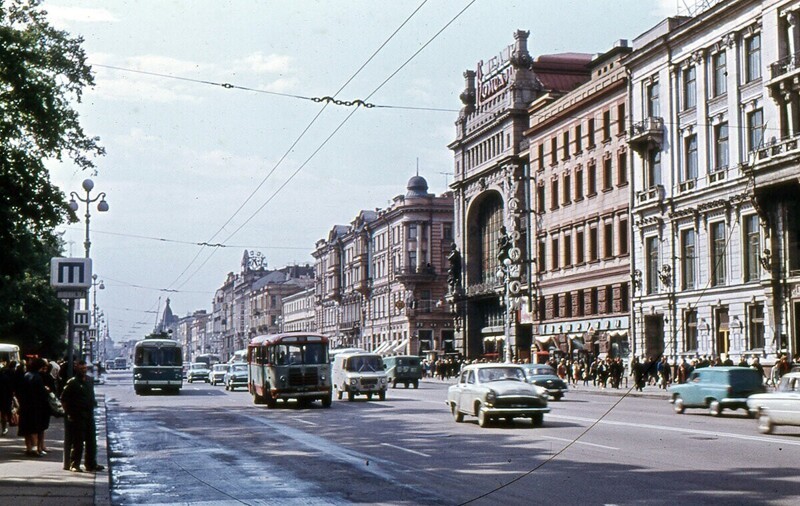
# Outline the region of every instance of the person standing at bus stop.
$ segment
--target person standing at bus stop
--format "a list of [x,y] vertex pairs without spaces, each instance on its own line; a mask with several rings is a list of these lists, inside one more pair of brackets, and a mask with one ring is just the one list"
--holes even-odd
[[66,414],[65,422],[67,431],[70,435],[71,441],[70,447],[69,470],[73,472],[82,472],[80,464],[85,445],[86,456],[84,460],[86,470],[92,472],[102,471],[105,467],[97,464],[96,426],[94,416],[94,409],[97,404],[94,391],[94,383],[92,378],[87,377],[87,365],[85,361],[78,361],[75,367],[74,375],[65,386],[61,398],[62,404]]

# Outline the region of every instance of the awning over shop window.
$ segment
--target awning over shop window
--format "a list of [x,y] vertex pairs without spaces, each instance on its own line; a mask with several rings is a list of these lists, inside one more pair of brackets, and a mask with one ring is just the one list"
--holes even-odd
[[409,339],[402,339],[399,344],[393,348],[392,347],[392,352],[395,353],[405,353],[407,346],[409,342]]

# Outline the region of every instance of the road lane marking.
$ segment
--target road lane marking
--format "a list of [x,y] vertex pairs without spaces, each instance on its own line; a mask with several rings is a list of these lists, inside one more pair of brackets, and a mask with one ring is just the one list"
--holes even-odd
[[537,436],[538,438],[558,441],[577,444],[596,447],[604,449],[613,450],[620,450],[620,448],[591,443],[580,441],[574,441],[573,439],[561,438],[546,436]]
[[[733,433],[717,432],[705,430],[667,426],[644,424],[604,420],[600,420],[599,424],[650,429],[661,431],[695,434],[700,435],[760,442],[774,443],[783,445],[800,446],[800,441],[796,441],[781,438],[751,435],[745,435]],[[596,419],[589,418],[549,414],[548,417],[575,421],[581,421],[591,423],[597,422]]]
[[298,418],[295,419],[295,420],[301,423],[302,423],[313,426],[317,426],[319,424],[309,421]]
[[406,448],[387,443],[381,443],[382,446],[386,446],[389,447],[410,453],[421,456],[430,458],[430,455],[421,452]]

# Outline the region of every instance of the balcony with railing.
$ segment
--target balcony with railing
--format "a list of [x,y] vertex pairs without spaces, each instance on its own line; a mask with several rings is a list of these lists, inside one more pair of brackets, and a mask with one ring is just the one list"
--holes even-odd
[[401,282],[424,281],[431,281],[435,279],[436,275],[436,271],[434,267],[430,265],[425,265],[423,266],[402,266],[394,268],[394,274],[396,279]]
[[773,140],[765,144],[753,152],[753,168],[757,169],[759,165],[767,165],[785,158],[792,158],[800,156],[800,136],[794,136],[779,140]]
[[631,128],[631,132],[629,142],[632,148],[640,153],[654,147],[660,147],[663,141],[664,129],[664,122],[662,117],[646,117],[643,121],[633,124]]
[[638,204],[642,205],[659,202],[663,202],[665,195],[665,190],[664,186],[659,184],[644,190],[637,193],[637,198]]
[[800,68],[800,52],[783,57],[770,65],[770,80],[773,81],[786,75],[793,73]]

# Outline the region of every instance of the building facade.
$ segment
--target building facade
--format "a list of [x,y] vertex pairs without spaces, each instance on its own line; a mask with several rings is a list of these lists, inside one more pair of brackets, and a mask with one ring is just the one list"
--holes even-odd
[[[691,17],[669,18],[633,41],[634,51],[626,63],[631,78],[630,95],[633,122],[630,134],[632,176],[634,180],[632,202],[634,249],[632,258],[634,350],[637,355],[657,357],[663,355],[676,359],[704,355],[737,358],[757,355],[773,360],[777,351],[789,344],[791,308],[779,279],[791,271],[785,240],[790,236],[786,203],[796,197],[797,165],[787,170],[795,176],[783,179],[775,174],[787,174],[764,149],[767,130],[791,129],[792,106],[787,106],[783,117],[778,109],[785,96],[771,97],[770,73],[767,63],[781,60],[781,37],[790,33],[781,2],[730,0],[717,3]],[[759,199],[770,187],[778,198]],[[770,251],[780,252],[781,259],[768,257]]]
[[289,295],[282,298],[283,307],[282,314],[283,315],[280,327],[280,332],[293,332],[297,331],[308,332],[317,332],[316,328],[315,307],[315,288],[312,286],[292,295]]
[[531,255],[528,248],[531,226],[529,182],[531,177],[524,131],[529,127],[528,107],[543,94],[569,91],[588,79],[589,55],[571,53],[533,58],[527,48],[528,32],[517,31],[514,35],[515,42],[490,60],[479,62],[476,69],[464,72],[465,88],[460,96],[463,106],[456,122],[456,139],[448,146],[454,153],[454,180],[450,186],[454,193],[455,217],[455,241],[462,266],[456,269],[458,278],[450,290],[448,300],[454,311],[458,350],[468,357],[509,357],[515,354],[525,358],[531,348],[533,324],[520,322],[518,315],[523,304],[531,300]]
[[409,180],[406,194],[397,196],[388,208],[361,212],[349,226],[335,226],[324,240],[318,241],[313,255],[316,262],[316,313],[317,328],[332,339],[335,346],[357,346],[383,354],[442,352],[453,349],[453,319],[444,301],[447,288],[447,258],[453,238],[453,201],[450,193],[439,196],[428,193],[428,185],[424,178],[416,176]]
[[542,94],[529,108],[530,127],[525,133],[530,148],[531,178],[529,182],[532,206],[530,251],[534,259],[530,303],[523,304],[522,322],[533,321],[533,350],[576,357],[582,352],[594,356],[626,354],[629,327],[630,273],[629,218],[630,183],[628,172],[627,127],[627,72],[621,61],[631,52],[626,41],[619,41],[611,51],[595,56],[588,65],[590,76],[587,82],[567,93],[555,91]]

